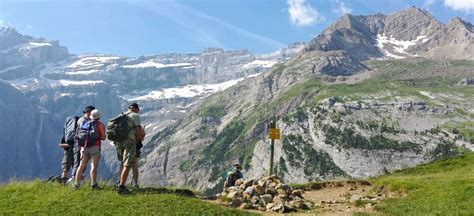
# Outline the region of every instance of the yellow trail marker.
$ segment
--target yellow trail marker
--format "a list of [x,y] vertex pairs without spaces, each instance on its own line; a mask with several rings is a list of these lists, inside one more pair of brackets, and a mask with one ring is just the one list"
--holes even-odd
[[269,139],[280,139],[280,129],[274,128],[270,128],[269,133]]

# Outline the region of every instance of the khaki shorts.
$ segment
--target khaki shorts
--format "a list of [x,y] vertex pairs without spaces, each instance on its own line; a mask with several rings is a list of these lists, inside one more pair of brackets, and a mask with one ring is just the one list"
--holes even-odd
[[82,157],[86,157],[90,158],[96,156],[100,157],[101,151],[99,147],[100,146],[92,146],[94,147],[90,147],[82,148],[81,153]]
[[136,141],[132,139],[126,139],[126,140],[119,142],[116,143],[117,153],[118,158],[121,163],[125,166],[129,167],[133,165],[136,155]]

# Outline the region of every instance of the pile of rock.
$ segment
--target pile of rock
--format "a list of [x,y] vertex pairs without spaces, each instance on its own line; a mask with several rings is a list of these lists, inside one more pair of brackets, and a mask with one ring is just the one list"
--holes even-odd
[[234,207],[238,207],[244,209],[255,209],[263,211],[272,211],[282,213],[294,211],[301,209],[311,209],[313,204],[304,200],[303,195],[303,190],[294,190],[289,186],[281,181],[277,176],[274,175],[269,177],[265,177],[259,180],[250,180],[238,179],[234,187],[229,187],[223,192],[217,195],[218,200]]

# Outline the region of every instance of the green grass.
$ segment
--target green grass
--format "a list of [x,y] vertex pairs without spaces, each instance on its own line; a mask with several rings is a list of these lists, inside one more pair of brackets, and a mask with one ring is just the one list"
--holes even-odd
[[60,185],[56,183],[49,183],[45,184],[38,181],[28,183],[14,182],[0,187],[0,215],[18,214],[25,215],[23,214],[74,215],[147,215],[151,214],[158,215],[252,215],[245,212],[208,203],[193,197],[186,193],[189,196],[178,195],[180,190],[157,189],[149,190],[144,189],[132,195],[120,196],[111,188],[107,188],[101,191],[91,191],[89,187],[84,186],[77,191],[73,191],[70,187]]
[[400,198],[387,199],[381,203],[376,205],[377,210],[390,215],[474,215],[474,154],[470,153],[459,157],[446,159],[432,163],[422,165],[377,178],[372,180],[376,186],[386,185],[392,190],[404,192],[408,196]]

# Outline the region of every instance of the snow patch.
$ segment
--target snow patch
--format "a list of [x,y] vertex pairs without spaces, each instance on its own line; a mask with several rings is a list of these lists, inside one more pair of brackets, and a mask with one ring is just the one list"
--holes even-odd
[[29,42],[30,47],[39,47],[48,46],[52,46],[52,45],[51,43],[47,43],[43,42],[44,43],[40,42]]
[[71,96],[74,94],[70,93],[61,93],[57,96],[62,97]]
[[53,86],[57,87],[58,86],[78,86],[89,85],[93,85],[105,83],[104,81],[100,80],[85,80],[81,81],[67,80],[58,80]]
[[245,78],[239,78],[241,79],[232,80],[225,82],[217,84],[192,85],[188,85],[180,87],[166,88],[161,90],[149,91],[148,90],[148,94],[141,96],[124,96],[130,101],[156,100],[163,99],[182,98],[204,97],[211,94],[222,91],[235,85]]
[[[402,59],[406,57],[406,55],[410,56],[410,54],[406,52],[407,49],[412,46],[426,42],[430,39],[425,36],[419,36],[415,39],[410,41],[396,40],[392,35],[388,38],[384,33],[383,35],[379,34],[377,34],[376,42],[377,40],[376,47],[378,47],[385,55],[385,56],[394,58],[398,59]],[[396,53],[392,53],[385,48],[386,44],[387,45],[391,46]]]
[[278,63],[278,61],[273,61],[259,60],[255,60],[251,62],[244,65],[243,66],[244,69],[253,68],[258,67],[269,68]]
[[121,67],[126,68],[150,68],[148,67],[160,68],[179,67],[186,67],[188,68],[194,66],[190,63],[184,63],[166,64],[159,63],[152,61],[154,60],[150,60],[145,62],[133,65],[125,65]]
[[6,68],[2,70],[0,70],[0,73],[2,73],[18,69],[19,68],[24,67],[22,65],[18,65],[16,66],[11,66]]
[[86,70],[82,71],[77,71],[69,72],[65,72],[66,75],[86,75],[90,74],[97,73],[100,71],[98,70]]
[[96,67],[102,66],[105,64],[103,63],[108,63],[115,60],[119,59],[122,57],[112,56],[79,56],[77,60],[71,64],[66,67],[67,68],[76,68],[91,67],[95,66]]

